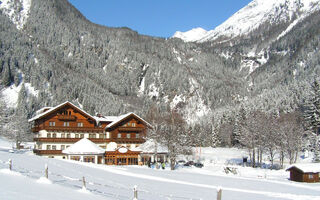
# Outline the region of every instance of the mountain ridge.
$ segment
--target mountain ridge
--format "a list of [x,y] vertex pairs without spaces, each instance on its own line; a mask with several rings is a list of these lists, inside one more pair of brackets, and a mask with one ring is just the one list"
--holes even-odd
[[16,100],[8,109],[8,113],[15,113],[30,119],[40,107],[56,105],[68,100],[82,107],[91,114],[117,115],[133,111],[144,118],[154,104],[163,112],[169,109],[178,111],[190,125],[204,121],[217,125],[235,119],[240,109],[259,110],[269,113],[291,112],[297,110],[309,92],[309,84],[320,71],[320,57],[317,53],[319,48],[320,14],[317,10],[295,22],[294,26],[290,27],[294,20],[277,24],[263,23],[255,30],[246,35],[241,35],[227,40],[221,39],[201,43],[185,42],[177,38],[167,39],[141,35],[128,28],[111,28],[91,23],[66,0],[32,0],[28,19],[21,30],[16,26],[1,9],[0,20],[0,49],[1,95],[10,98],[10,89],[21,88],[15,92]]

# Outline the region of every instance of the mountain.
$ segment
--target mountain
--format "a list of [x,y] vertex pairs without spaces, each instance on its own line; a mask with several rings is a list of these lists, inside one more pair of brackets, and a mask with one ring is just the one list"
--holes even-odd
[[[320,9],[320,4],[318,0],[267,0],[269,1],[261,0],[254,0],[246,6],[240,10],[232,16],[222,24],[214,29],[206,32],[194,32],[194,29],[185,33],[177,32],[173,37],[180,38],[187,42],[193,41],[198,42],[214,41],[220,38],[228,39],[244,35],[247,35],[256,30],[263,24],[268,23],[272,25],[276,25],[290,22],[293,25],[288,26],[288,30],[298,22],[315,11]],[[194,34],[190,34],[191,31]],[[282,33],[285,34],[286,32]]]
[[[187,34],[193,37],[198,34],[203,34],[197,42],[185,42],[178,38],[167,39],[140,35],[128,28],[111,28],[95,24],[89,21],[66,0],[0,0],[0,83],[2,99],[6,109],[6,116],[23,116],[30,119],[39,108],[46,106],[53,106],[68,100],[81,107],[92,114],[117,115],[131,111],[145,117],[152,106],[156,105],[162,112],[169,109],[178,111],[190,125],[205,120],[219,124],[235,118],[241,108],[248,110],[261,110],[269,113],[290,112],[297,110],[308,94],[310,82],[320,74],[320,57],[318,53],[320,44],[320,25],[319,0],[262,1],[254,1],[233,16],[214,31],[206,31],[198,28]],[[238,25],[243,20],[251,20],[246,27]],[[21,118],[13,117],[18,129]]]

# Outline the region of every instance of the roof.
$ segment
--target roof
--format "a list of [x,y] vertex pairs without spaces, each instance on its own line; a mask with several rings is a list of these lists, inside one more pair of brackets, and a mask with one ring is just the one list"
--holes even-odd
[[130,116],[134,116],[147,125],[147,126],[152,127],[151,124],[150,124],[146,121],[136,114],[132,112],[128,113],[124,115],[122,115],[118,117],[111,123],[106,126],[106,128],[111,128],[116,125],[122,121],[126,119]]
[[105,150],[101,148],[94,143],[87,139],[88,138],[84,138],[79,141],[75,143],[68,148],[62,151],[63,153],[68,154],[73,154],[77,155],[82,154],[104,154],[105,152]]
[[[54,107],[52,107],[48,110],[40,114],[39,114],[32,118],[27,121],[30,122],[31,122],[40,118],[54,111],[55,111],[63,106],[67,105],[68,104],[76,108],[82,112],[86,115],[93,119],[96,119],[88,113],[86,112],[82,109],[76,106],[70,102],[68,101],[67,101]],[[43,108],[39,110],[40,112]],[[48,108],[50,107],[46,107],[44,108]]]
[[286,171],[290,171],[291,169],[295,168],[304,173],[319,173],[320,171],[320,163],[309,163],[307,164],[296,164],[292,165],[287,169],[286,170]]

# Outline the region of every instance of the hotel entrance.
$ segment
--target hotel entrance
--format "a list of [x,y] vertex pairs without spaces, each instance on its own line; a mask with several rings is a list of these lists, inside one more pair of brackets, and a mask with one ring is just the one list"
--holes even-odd
[[124,147],[122,147],[122,149],[114,151],[110,152],[106,152],[105,157],[105,164],[110,165],[138,165],[138,156],[140,152],[136,151],[131,151],[127,149],[126,150],[123,150]]

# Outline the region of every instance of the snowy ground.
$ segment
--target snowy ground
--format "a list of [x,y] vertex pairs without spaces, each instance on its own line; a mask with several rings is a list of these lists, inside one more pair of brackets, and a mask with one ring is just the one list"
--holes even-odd
[[[173,199],[182,199],[207,200],[216,199],[217,188],[222,187],[222,200],[234,200],[241,199],[252,200],[267,199],[320,200],[320,184],[293,183],[288,180],[289,173],[283,170],[275,171],[236,166],[239,173],[236,175],[223,173],[223,167],[226,163],[225,158],[233,157],[236,160],[242,157],[241,151],[234,149],[219,149],[214,150],[221,155],[219,158],[208,154],[215,152],[203,150],[202,154],[206,158],[205,167],[201,169],[192,167],[192,168],[181,167],[176,171],[152,169],[146,167],[130,166],[125,167],[97,165],[72,161],[49,159],[33,155],[30,151],[16,151],[10,154],[9,150],[12,144],[0,139],[0,199],[10,200],[15,199],[33,200],[37,199],[76,199],[80,200],[89,199],[118,199],[122,200],[133,199],[133,190],[134,185],[138,185],[138,199],[152,200]],[[45,164],[48,164],[49,170],[49,181],[43,178]],[[85,176],[87,183],[87,191],[81,190],[82,186],[81,178]],[[8,166],[7,162],[10,158],[13,162],[13,172],[8,170]]]

